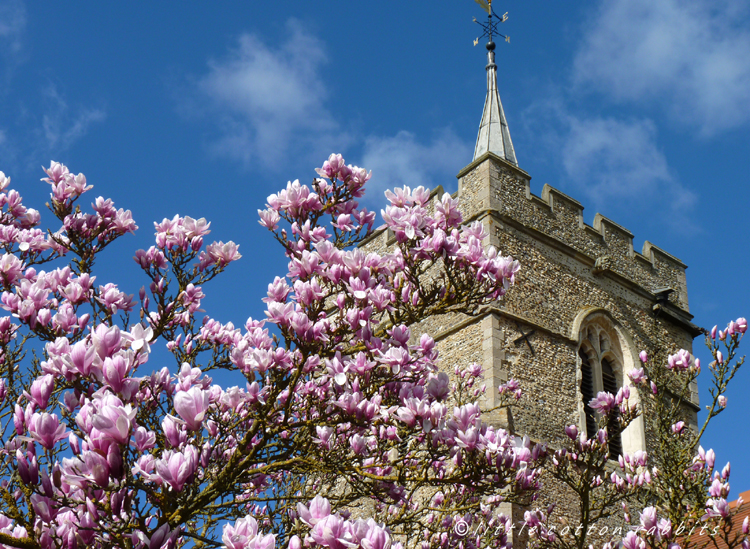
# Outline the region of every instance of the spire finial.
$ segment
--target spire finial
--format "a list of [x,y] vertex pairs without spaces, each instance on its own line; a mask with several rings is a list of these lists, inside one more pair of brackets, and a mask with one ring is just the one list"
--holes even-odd
[[[507,12],[500,18],[491,7],[492,0],[475,0],[488,14],[487,23],[483,23],[474,18],[475,22],[483,28],[483,34],[474,40],[475,47],[481,38],[486,36],[489,40],[485,47],[488,51],[487,78],[487,94],[483,113],[474,154],[474,161],[489,151],[511,164],[518,166],[506,119],[497,89],[497,66],[495,62],[495,43],[492,39],[494,35],[503,37],[506,42],[510,42],[510,37],[497,32],[497,25],[508,20]],[[497,19],[493,21],[493,15]]]
[[[504,38],[506,42],[510,42],[510,37],[497,32],[497,25],[508,20],[508,11],[500,17],[494,11],[491,6],[493,0],[475,0],[488,15],[488,20],[486,24],[479,21],[474,16],[473,21],[478,24],[483,28],[483,34],[474,40],[474,46],[478,44],[480,39],[486,36],[488,37],[488,50],[489,48],[489,44],[493,44],[493,50],[494,48],[493,36],[495,34]],[[499,21],[493,21],[493,14]]]

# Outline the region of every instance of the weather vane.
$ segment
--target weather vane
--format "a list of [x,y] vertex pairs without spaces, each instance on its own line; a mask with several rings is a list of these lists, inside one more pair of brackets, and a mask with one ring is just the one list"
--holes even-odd
[[[479,21],[474,16],[473,21],[481,26],[484,30],[483,34],[475,39],[473,43],[476,46],[481,38],[488,36],[489,42],[493,42],[493,35],[497,35],[503,37],[506,42],[510,42],[510,37],[497,32],[497,24],[505,22],[508,18],[508,14],[507,12],[500,17],[491,8],[492,0],[475,0],[488,15],[488,20],[486,24]],[[497,20],[498,21],[493,21],[493,14]]]

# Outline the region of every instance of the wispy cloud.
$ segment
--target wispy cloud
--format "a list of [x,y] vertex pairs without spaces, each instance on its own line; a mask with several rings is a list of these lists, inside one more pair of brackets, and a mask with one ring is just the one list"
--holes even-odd
[[211,102],[211,115],[219,126],[220,136],[212,146],[214,152],[249,162],[255,160],[267,166],[277,162],[297,147],[322,153],[323,147],[332,144],[334,134],[340,139],[344,137],[337,122],[324,105],[328,95],[322,76],[322,68],[327,60],[325,49],[321,41],[306,31],[299,22],[292,20],[287,23],[287,37],[279,47],[270,47],[256,34],[244,34],[226,58],[210,61],[208,73],[199,80],[198,88]]
[[2,84],[0,91],[6,92],[8,84],[16,68],[24,59],[23,42],[27,22],[25,4],[20,0],[0,0],[0,66],[2,70],[0,77]]
[[30,98],[37,107],[33,110],[21,106],[13,116],[7,119],[7,125],[0,130],[0,159],[3,165],[0,169],[18,174],[50,159],[59,159],[61,154],[73,147],[77,142],[84,138],[94,124],[100,123],[107,117],[104,108],[94,108],[78,105],[71,106],[54,85],[48,84],[40,94],[35,94]]
[[20,54],[22,47],[22,39],[26,24],[26,10],[23,2],[19,0],[4,0],[0,2],[0,51],[6,56],[10,56],[14,57]]
[[71,109],[66,100],[58,91],[55,86],[51,85],[44,90],[44,100],[45,104],[44,113],[41,118],[41,126],[37,131],[37,147],[40,153],[56,155],[68,149],[86,134],[92,124],[103,121],[106,117],[104,109],[81,107]]
[[603,3],[584,27],[584,35],[574,62],[574,81],[578,88],[595,89],[615,101],[639,102],[648,101],[668,110],[673,120],[684,126],[695,126],[697,133],[706,136],[750,122],[750,33],[746,24],[749,7],[746,2],[735,0],[613,0]]
[[421,185],[430,188],[440,185],[449,190],[456,184],[455,176],[459,168],[470,161],[472,152],[468,144],[461,141],[453,131],[446,128],[435,135],[429,144],[421,144],[411,132],[401,131],[392,137],[369,136],[365,141],[362,164],[374,174],[368,189],[368,204],[384,204],[383,194],[385,190],[406,185],[414,188]]
[[190,106],[194,112],[202,112],[220,134],[210,144],[211,152],[239,160],[247,164],[259,164],[266,168],[278,166],[283,159],[304,156],[307,161],[318,163],[331,152],[346,152],[347,148],[362,146],[362,165],[374,173],[365,201],[368,205],[381,204],[383,191],[394,186],[452,184],[457,166],[467,163],[472,151],[450,130],[441,131],[428,143],[423,143],[412,133],[403,130],[393,136],[369,135],[347,128],[327,107],[330,79],[326,73],[327,56],[324,44],[297,21],[289,20],[284,42],[274,47],[255,34],[243,34],[225,57],[209,62],[207,74],[198,79],[199,96]]
[[544,103],[536,103],[523,114],[527,131],[546,136],[538,145],[555,166],[561,169],[565,185],[588,197],[597,209],[612,203],[629,203],[647,212],[647,204],[661,204],[662,209],[674,212],[684,212],[693,207],[696,201],[696,195],[685,187],[670,170],[667,159],[659,146],[657,128],[652,120],[645,118],[620,119],[593,115],[572,111],[565,102],[557,98]]

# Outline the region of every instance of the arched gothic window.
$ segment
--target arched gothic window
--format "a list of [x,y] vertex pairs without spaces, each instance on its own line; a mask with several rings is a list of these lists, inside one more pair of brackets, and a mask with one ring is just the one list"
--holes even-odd
[[[585,431],[588,438],[596,435],[598,415],[589,405],[589,403],[601,390],[616,394],[624,382],[625,359],[631,360],[627,354],[623,355],[621,338],[608,316],[602,313],[594,313],[585,319],[580,328],[578,353],[579,365],[579,396],[580,428]],[[628,452],[642,447],[642,427],[630,428],[626,431],[628,444],[623,445],[623,434],[620,430],[616,414],[611,414],[607,428],[609,436],[609,458],[616,460],[623,451],[623,446]]]
[[594,388],[594,373],[592,369],[587,355],[581,347],[579,350],[579,356],[581,363],[581,374],[580,389],[585,417],[586,431],[587,435],[596,431],[597,423],[594,410],[590,407],[589,402],[595,397]]

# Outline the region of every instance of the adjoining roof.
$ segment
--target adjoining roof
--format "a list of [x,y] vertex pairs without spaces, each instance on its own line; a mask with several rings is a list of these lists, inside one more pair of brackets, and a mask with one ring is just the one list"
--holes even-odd
[[[740,494],[738,499],[728,504],[733,513],[736,509],[740,497],[744,502],[738,513],[733,517],[732,528],[728,538],[730,542],[736,541],[738,546],[743,537],[741,530],[743,520],[750,515],[750,489]],[[692,538],[691,541],[696,549],[728,549],[727,542],[718,535],[713,539],[706,533],[701,534],[700,530],[696,529],[695,534]]]
[[479,129],[473,160],[477,159],[487,152],[491,152],[514,166],[518,165],[502,105],[497,88],[497,66],[494,61],[495,43],[490,41],[487,45],[488,53],[488,63],[486,67],[487,75],[487,93],[482,117]]

